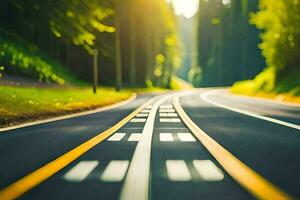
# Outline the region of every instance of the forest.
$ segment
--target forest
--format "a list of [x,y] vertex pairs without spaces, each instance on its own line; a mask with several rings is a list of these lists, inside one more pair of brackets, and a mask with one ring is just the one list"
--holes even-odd
[[300,5],[299,0],[199,0],[199,11],[193,18],[189,19],[175,15],[174,9],[170,1],[158,0],[149,1],[143,0],[125,0],[121,1],[113,0],[64,0],[60,1],[48,0],[43,1],[33,0],[24,1],[20,0],[2,0],[0,10],[0,74],[17,75],[27,77],[44,82],[51,82],[61,85],[72,84],[79,85],[88,83],[92,81],[93,50],[97,49],[99,53],[99,84],[120,87],[156,87],[171,88],[172,77],[178,76],[190,82],[196,87],[219,86],[229,86],[234,85],[237,90],[250,91],[263,91],[287,92],[291,91],[295,94],[299,94],[299,65]]
[[2,0],[0,8],[0,58],[2,74],[20,75],[44,82],[52,82],[60,85],[71,84],[82,84],[92,80],[92,56],[94,48],[99,51],[99,80],[102,85],[116,85],[119,89],[123,86],[148,86],[169,87],[174,70],[180,66],[180,56],[176,19],[170,4],[160,0],[147,1],[141,0],[62,0],[58,1],[50,0],[41,1],[35,0]]
[[[291,1],[283,0],[233,0],[229,1],[213,0],[200,0],[199,13],[197,17],[197,43],[196,47],[197,51],[196,65],[193,66],[190,72],[191,76],[191,81],[197,86],[230,86],[235,83],[233,90],[239,93],[255,93],[259,91],[282,93],[287,92],[298,95],[300,94],[300,8],[300,0],[295,0]],[[234,83],[242,80],[247,80],[242,82]]]

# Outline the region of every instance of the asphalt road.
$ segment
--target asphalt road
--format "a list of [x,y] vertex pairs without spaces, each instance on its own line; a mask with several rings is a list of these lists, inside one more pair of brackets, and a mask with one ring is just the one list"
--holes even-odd
[[[268,101],[232,95],[223,90],[200,89],[196,91],[167,93],[159,95],[141,95],[131,103],[114,109],[94,114],[23,128],[0,133],[0,195],[0,199],[120,199],[124,200],[165,199],[275,199],[300,198],[300,108]],[[195,124],[188,123],[191,119]]]

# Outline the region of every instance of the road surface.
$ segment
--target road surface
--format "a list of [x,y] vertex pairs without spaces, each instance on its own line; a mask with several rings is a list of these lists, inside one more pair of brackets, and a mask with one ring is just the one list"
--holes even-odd
[[300,198],[300,107],[281,104],[269,101],[233,95],[224,90],[208,89],[199,89],[194,91],[166,93],[158,95],[139,95],[134,101],[116,108],[102,112],[8,131],[0,132],[0,199],[120,199],[124,200],[169,199],[295,199]]

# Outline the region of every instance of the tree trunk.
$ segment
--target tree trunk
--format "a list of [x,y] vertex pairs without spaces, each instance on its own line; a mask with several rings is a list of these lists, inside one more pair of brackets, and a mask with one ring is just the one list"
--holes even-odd
[[135,24],[135,20],[134,9],[135,9],[134,5],[134,1],[131,1],[131,7],[130,20],[131,24],[130,29],[130,40],[131,44],[130,55],[130,83],[131,85],[135,85],[136,81],[136,43]]
[[116,36],[115,41],[116,59],[116,90],[119,91],[121,90],[122,86],[122,64],[121,47],[121,41],[120,24],[120,7],[119,3],[121,3],[117,0],[115,0],[115,11],[116,9],[115,23],[116,31],[115,38]]

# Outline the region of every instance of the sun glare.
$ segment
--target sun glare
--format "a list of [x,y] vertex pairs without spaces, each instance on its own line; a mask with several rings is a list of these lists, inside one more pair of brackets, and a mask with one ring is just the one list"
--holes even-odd
[[197,13],[199,6],[199,0],[167,0],[168,2],[172,2],[173,5],[175,10],[176,15],[182,15],[187,18],[191,18],[192,17]]

